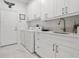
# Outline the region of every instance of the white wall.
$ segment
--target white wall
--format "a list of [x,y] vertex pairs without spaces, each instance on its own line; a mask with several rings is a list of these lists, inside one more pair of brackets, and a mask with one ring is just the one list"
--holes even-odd
[[73,27],[75,24],[76,21],[76,24],[79,24],[79,16],[75,16],[73,17],[66,18],[67,22],[66,20],[66,30],[69,32],[73,32]]
[[[65,18],[66,24],[66,31],[69,32],[73,32],[74,21],[75,22],[77,23],[75,24],[79,24],[79,16],[75,16],[71,17]],[[59,19],[55,20],[54,20],[46,22],[46,26],[45,27],[51,30],[55,31],[59,31],[60,28],[62,30],[64,26],[62,25],[64,25],[63,20],[60,25],[58,25],[59,21]]]
[[[12,3],[15,3],[15,6],[12,6],[12,8],[8,8],[8,5],[3,2],[3,0],[0,0],[0,12],[3,11],[7,11],[7,14],[9,17],[8,12],[12,12],[17,13],[16,16],[10,15],[10,17],[14,17],[15,18],[10,20],[12,20],[16,19],[17,23],[16,25],[18,29],[17,33],[18,31],[18,34],[19,34],[21,33],[19,32],[21,28],[22,29],[24,30],[27,29],[27,25],[25,21],[20,21],[19,18],[19,14],[25,14],[26,16],[26,8],[27,8],[26,4],[25,4],[21,2],[17,2],[20,0],[16,1],[18,0],[6,0]],[[20,40],[20,36],[18,35],[18,40],[19,38]],[[1,17],[5,17],[3,16],[1,15]],[[7,17],[7,19],[8,19],[8,18]],[[1,20],[2,20],[2,19],[1,18]],[[18,20],[18,21],[17,22],[17,20]],[[14,23],[14,25],[15,25],[15,24]]]
[[[3,11],[7,10],[5,11],[16,12],[18,15],[18,23],[20,27],[19,28],[25,28],[25,25],[27,25],[25,21],[19,21],[19,14],[25,14],[26,16],[26,9],[27,7],[25,3],[19,2],[19,0],[6,0],[12,3],[15,3],[15,6],[12,6],[12,8],[8,8],[8,5],[3,2],[3,0],[0,0],[0,10],[5,10]],[[13,17],[13,16],[12,15],[12,17]],[[22,26],[20,26],[20,25],[21,25]]]

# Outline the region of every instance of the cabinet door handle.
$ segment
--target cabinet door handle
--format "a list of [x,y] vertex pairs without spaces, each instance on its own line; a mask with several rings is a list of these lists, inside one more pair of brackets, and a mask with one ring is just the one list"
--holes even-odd
[[40,40],[39,37],[38,40]]
[[58,45],[56,45],[56,53],[58,53]]
[[17,27],[14,27],[14,31],[17,31]]
[[68,7],[66,5],[65,10],[66,15],[68,12]]
[[38,49],[41,47],[37,46]]
[[54,50],[55,44],[53,44],[53,52]]
[[62,8],[62,15],[64,15],[64,8]]

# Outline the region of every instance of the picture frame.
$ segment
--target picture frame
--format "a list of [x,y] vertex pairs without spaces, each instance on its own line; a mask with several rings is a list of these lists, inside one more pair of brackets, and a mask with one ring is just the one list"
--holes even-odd
[[19,14],[19,19],[21,20],[25,20],[25,14]]

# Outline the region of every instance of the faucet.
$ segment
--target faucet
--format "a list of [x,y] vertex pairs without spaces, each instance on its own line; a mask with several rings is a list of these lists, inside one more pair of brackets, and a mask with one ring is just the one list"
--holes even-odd
[[66,23],[64,18],[60,18],[60,20],[58,24],[59,26],[61,22],[62,19],[64,23],[64,25],[63,31],[66,32],[66,26],[65,22]]

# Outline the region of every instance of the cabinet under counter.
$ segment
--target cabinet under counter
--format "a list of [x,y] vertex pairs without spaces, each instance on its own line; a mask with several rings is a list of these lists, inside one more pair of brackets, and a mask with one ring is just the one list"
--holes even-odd
[[62,57],[67,58],[78,58],[79,56],[79,46],[78,48],[79,44],[79,38],[77,34],[71,34],[73,33],[67,34],[59,34],[52,32],[43,32],[39,31],[41,32],[35,32],[35,50],[41,57],[54,58],[58,58],[59,57],[64,58]]

